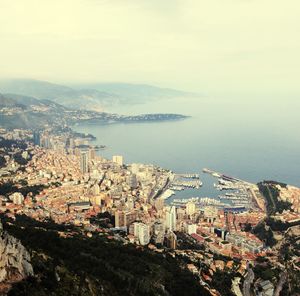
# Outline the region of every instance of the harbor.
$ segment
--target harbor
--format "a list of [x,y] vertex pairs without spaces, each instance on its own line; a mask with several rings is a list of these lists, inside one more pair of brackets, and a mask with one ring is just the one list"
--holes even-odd
[[217,198],[221,201],[225,201],[236,207],[244,207],[247,209],[253,208],[253,196],[251,188],[253,188],[254,184],[247,182],[237,178],[228,176],[212,170],[206,168],[202,170],[204,173],[212,175],[214,177],[218,178],[218,184],[214,183],[215,188],[220,191],[230,191],[223,194],[219,194]]
[[181,191],[187,189],[199,189],[203,184],[201,180],[200,179],[200,174],[176,174],[174,175],[174,179],[171,183],[169,187],[172,190],[177,191]]
[[240,179],[228,176],[216,171],[205,168],[200,174],[197,173],[175,174],[167,189],[161,196],[167,204],[173,205],[177,207],[185,206],[186,203],[193,202],[199,207],[206,206],[214,206],[220,209],[224,209],[238,211],[246,211],[254,207],[253,196],[253,190],[250,189],[255,185]]
[[215,177],[202,173],[189,173],[181,174],[183,173],[174,174],[174,179],[170,183],[167,190],[161,196],[167,204],[174,205],[178,207],[184,206],[188,202],[193,201],[199,206],[209,206],[207,205],[215,206],[221,208],[228,206],[232,206],[229,200],[219,200],[218,195],[220,194],[218,189],[214,185]]

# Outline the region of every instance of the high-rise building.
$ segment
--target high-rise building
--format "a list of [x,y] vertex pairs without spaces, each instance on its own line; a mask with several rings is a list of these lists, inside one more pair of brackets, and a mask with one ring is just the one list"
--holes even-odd
[[176,234],[172,231],[169,231],[166,235],[165,240],[166,246],[171,249],[176,249],[177,245],[177,238]]
[[80,156],[81,152],[79,148],[76,147],[74,150],[74,154],[77,156]]
[[126,226],[125,215],[124,211],[116,211],[115,214],[115,227],[118,228]]
[[167,207],[166,216],[166,222],[165,220],[166,228],[170,231],[175,231],[176,229],[177,218],[176,211],[176,207],[174,206],[170,207]]
[[94,148],[89,148],[89,158],[90,160],[94,160],[96,155],[96,152]]
[[137,178],[135,174],[132,174],[128,175],[126,179],[127,183],[130,187],[132,189],[136,189],[138,186]]
[[150,241],[150,227],[147,225],[143,223],[139,223],[137,222],[135,223],[134,224],[134,235],[138,240],[141,245],[147,245]]
[[40,144],[40,135],[39,131],[34,131],[33,134],[33,139],[34,145],[40,146],[41,142]]
[[123,165],[123,156],[118,155],[114,155],[116,156],[113,156],[112,160],[115,164],[116,163],[121,166]]
[[82,151],[80,154],[80,169],[83,174],[88,173],[88,153],[86,151]]
[[68,143],[69,144],[69,148],[73,149],[75,146],[74,138],[70,137]]

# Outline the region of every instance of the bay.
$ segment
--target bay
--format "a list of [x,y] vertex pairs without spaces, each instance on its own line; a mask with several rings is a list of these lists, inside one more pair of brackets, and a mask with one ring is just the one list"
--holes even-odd
[[[227,97],[227,98],[214,98],[195,97],[191,98],[183,98],[156,100],[142,104],[114,106],[107,111],[124,114],[167,113],[178,113],[192,116],[185,120],[165,122],[123,123],[104,125],[81,125],[75,127],[76,131],[94,134],[97,138],[95,144],[104,144],[108,148],[99,152],[102,156],[110,159],[114,155],[123,155],[126,163],[150,163],[172,170],[178,173],[200,173],[204,167],[208,168],[255,183],[264,180],[275,180],[298,186],[300,186],[300,139],[299,135],[300,119],[297,113],[300,108],[298,100],[294,99],[289,101],[257,98],[253,100]],[[200,190],[189,190],[179,193],[182,197],[199,196],[212,197],[218,194],[213,187],[215,180],[207,175],[200,174],[204,185]]]

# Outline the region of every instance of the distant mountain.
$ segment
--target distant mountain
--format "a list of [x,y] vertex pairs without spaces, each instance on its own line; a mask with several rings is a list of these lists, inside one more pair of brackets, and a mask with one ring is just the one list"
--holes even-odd
[[190,96],[196,96],[197,94],[189,92],[167,88],[162,88],[150,85],[144,84],[115,83],[95,83],[93,84],[81,84],[72,86],[75,88],[84,88],[93,89],[106,92],[118,96],[123,103],[126,103],[126,100],[129,103],[142,103],[146,101],[144,100],[149,100],[167,98],[181,97]]
[[68,107],[75,109],[79,109],[102,110],[104,105],[111,101],[117,99],[115,95],[91,89],[81,89],[77,90],[63,85],[55,84],[43,81],[26,79],[16,79],[12,80],[0,80],[0,93],[11,93],[20,95],[33,97],[37,99],[50,100]]
[[97,111],[102,111],[105,107],[118,104],[130,104],[143,103],[151,100],[187,96],[192,96],[194,94],[177,90],[157,87],[148,85],[140,84],[112,83],[80,84],[71,87],[37,80],[25,79],[14,79],[12,80],[0,80],[0,93],[11,93],[38,99],[49,100],[73,109],[81,109]]
[[145,114],[133,116],[128,116],[88,110],[74,110],[49,100],[39,100],[32,97],[25,96],[14,94],[0,94],[0,126],[7,128],[34,128],[57,127],[71,126],[78,123],[83,122],[86,124],[103,124],[120,122],[124,122],[128,123],[133,122],[144,122],[163,121],[180,120],[188,117],[180,114]]

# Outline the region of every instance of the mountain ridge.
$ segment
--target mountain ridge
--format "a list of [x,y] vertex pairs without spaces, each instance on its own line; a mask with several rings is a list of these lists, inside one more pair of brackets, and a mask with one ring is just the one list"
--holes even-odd
[[53,83],[46,81],[30,79],[5,79],[0,81],[0,93],[6,93],[25,96],[35,98],[41,100],[50,100],[72,109],[81,109],[97,111],[102,111],[109,106],[119,104],[132,104],[143,103],[152,100],[166,98],[170,98],[182,96],[190,96],[195,94],[168,88],[162,88],[150,85],[144,84],[116,83],[98,83],[76,84],[69,86]]
[[8,96],[0,94],[0,126],[7,128],[43,128],[51,126],[53,127],[72,126],[77,123],[94,124],[103,124],[120,122],[124,122],[128,123],[133,122],[146,122],[178,120],[187,118],[188,117],[180,114],[150,114],[134,115],[128,116],[111,113],[94,111],[81,109],[82,110],[72,109],[66,107],[49,100],[39,100],[32,97],[28,97],[14,94],[9,94]]

